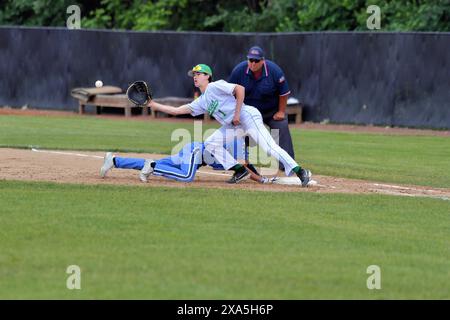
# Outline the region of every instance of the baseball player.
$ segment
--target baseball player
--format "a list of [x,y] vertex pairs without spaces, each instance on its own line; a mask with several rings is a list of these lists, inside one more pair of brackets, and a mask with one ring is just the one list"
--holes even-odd
[[[205,148],[204,143],[194,142],[184,146],[181,151],[177,154],[155,161],[151,159],[133,158],[126,158],[114,156],[111,152],[106,153],[103,164],[100,170],[100,175],[103,179],[109,170],[113,168],[140,170],[139,177],[142,182],[147,182],[150,175],[151,174],[183,182],[192,182],[199,167],[208,164],[216,169],[217,166],[213,156],[205,152]],[[223,146],[234,155],[236,159],[244,159],[245,155],[242,151],[242,145],[236,139],[233,144]],[[261,176],[253,165],[247,164],[250,171],[250,178],[255,181],[262,183],[271,183],[276,179]]]
[[211,153],[225,169],[235,171],[235,181],[239,182],[250,174],[244,165],[239,164],[223,146],[226,142],[235,137],[241,138],[246,135],[250,136],[267,154],[274,157],[284,165],[286,175],[296,174],[300,180],[303,187],[307,186],[311,179],[311,172],[299,166],[289,154],[278,146],[263,123],[261,114],[256,108],[244,104],[245,90],[242,86],[221,80],[213,82],[211,67],[204,64],[198,64],[187,73],[193,77],[194,85],[199,88],[202,94],[191,103],[176,107],[161,104],[151,100],[147,105],[157,111],[161,111],[173,115],[189,114],[196,116],[207,112],[223,125],[205,141],[205,150]]

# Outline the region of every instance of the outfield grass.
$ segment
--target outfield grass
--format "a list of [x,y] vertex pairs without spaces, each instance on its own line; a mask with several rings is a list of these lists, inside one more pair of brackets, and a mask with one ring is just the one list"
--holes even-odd
[[[295,149],[296,157],[301,164],[311,169],[314,173],[341,177],[365,179],[383,182],[401,183],[450,188],[450,139],[445,137],[419,136],[397,136],[391,135],[320,131],[291,129]],[[57,117],[0,116],[0,147],[21,147],[38,146],[42,148],[61,149],[127,151],[139,152],[170,153],[172,149],[179,141],[172,142],[170,138],[173,131],[182,127],[193,133],[193,124],[188,122],[152,122],[104,119],[83,116]],[[207,125],[204,129],[217,127],[217,125]]]
[[[234,190],[169,188],[67,185],[0,181],[0,244],[0,299],[30,298],[59,298],[214,299],[418,299],[448,299],[450,283],[449,220],[450,202],[433,199],[367,195],[344,195],[297,193],[274,193]],[[81,266],[81,290],[67,290],[66,285],[66,268],[70,265]],[[381,269],[381,290],[367,290],[368,265],[378,265]]]

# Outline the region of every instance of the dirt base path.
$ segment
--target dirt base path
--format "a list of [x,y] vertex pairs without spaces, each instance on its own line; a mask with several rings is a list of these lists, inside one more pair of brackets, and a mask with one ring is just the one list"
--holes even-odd
[[[194,182],[190,183],[183,183],[155,176],[151,176],[147,184],[142,183],[138,178],[138,171],[114,169],[110,171],[105,179],[99,178],[99,170],[103,162],[104,152],[70,151],[33,150],[0,148],[0,180],[44,181],[62,183],[113,185],[153,186],[163,186],[185,188],[197,187],[204,188],[242,189],[275,192],[285,191],[300,192],[369,194],[374,193],[417,197],[417,196],[437,198],[450,201],[450,189],[440,189],[428,187],[382,183],[317,175],[313,175],[313,179],[319,182],[316,186],[305,188],[295,185],[263,185],[247,179],[236,185],[227,184],[226,181],[231,175],[229,171],[218,171],[208,167],[203,167],[199,169]],[[119,154],[128,157],[136,157],[158,159],[165,155],[145,154],[130,154]],[[262,174],[268,174],[268,169],[261,168]]]

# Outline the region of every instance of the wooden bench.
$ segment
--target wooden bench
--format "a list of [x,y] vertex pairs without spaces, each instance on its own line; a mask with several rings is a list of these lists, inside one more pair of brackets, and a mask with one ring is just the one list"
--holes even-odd
[[294,102],[296,103],[288,103],[286,107],[286,114],[289,115],[295,115],[295,124],[299,124],[302,123],[302,114],[303,104],[299,102]]
[[[96,106],[97,110],[97,114],[101,114],[101,107],[106,107],[123,108],[126,117],[130,117],[132,113],[131,109],[139,107],[130,102],[127,98],[125,94],[115,94],[111,95],[103,94],[98,94],[91,99],[87,102],[79,101],[79,114],[85,113],[85,109],[86,105],[91,105]],[[142,115],[148,115],[148,107],[142,107]]]
[[[86,110],[86,105],[91,105],[96,107],[97,114],[101,114],[101,108],[104,107],[123,108],[126,117],[130,117],[132,112],[132,108],[138,108],[138,106],[134,105],[127,99],[126,95],[122,93],[122,89],[118,87],[110,86],[105,86],[100,88],[76,88],[72,89],[71,94],[74,98],[78,99],[79,107],[79,114],[84,114]],[[142,107],[142,115],[148,115],[148,107]]]
[[[151,112],[152,117],[156,118],[158,114],[166,114],[159,111],[155,111],[146,106],[139,107],[130,102],[125,94],[116,92],[123,92],[119,87],[104,87],[102,88],[78,88],[72,90],[72,96],[78,100],[79,106],[79,114],[84,114],[86,110],[86,106],[91,105],[96,107],[97,114],[101,114],[101,107],[123,108],[126,117],[130,117],[132,113],[132,108],[142,108],[142,115],[147,116]],[[176,97],[165,97],[153,99],[157,102],[177,107],[191,102],[193,99]]]

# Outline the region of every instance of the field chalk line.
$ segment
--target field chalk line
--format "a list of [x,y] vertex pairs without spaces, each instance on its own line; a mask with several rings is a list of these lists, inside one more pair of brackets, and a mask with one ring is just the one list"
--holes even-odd
[[89,157],[94,158],[103,159],[105,158],[101,156],[82,154],[78,153],[62,152],[58,151],[40,150],[36,148],[32,147],[31,150],[34,152],[47,153],[63,155],[77,156],[82,157]]

